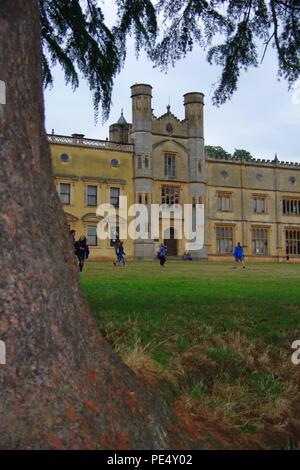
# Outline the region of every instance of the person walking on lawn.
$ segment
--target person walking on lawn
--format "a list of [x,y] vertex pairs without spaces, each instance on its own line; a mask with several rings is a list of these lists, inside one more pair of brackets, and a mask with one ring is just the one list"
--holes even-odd
[[123,243],[124,242],[120,241],[118,253],[118,260],[119,266],[122,262],[123,266],[126,266],[125,259],[125,253]]
[[245,269],[244,251],[243,247],[241,245],[239,241],[238,243],[234,249],[234,253],[235,263],[236,261],[234,268],[237,268],[239,262],[242,263],[243,269]]
[[75,241],[75,251],[79,261],[79,269],[82,273],[84,264],[89,255],[89,248],[87,243],[87,239],[83,234],[76,243]]
[[117,235],[114,245],[115,249],[116,261],[113,262],[113,264],[116,268],[117,264],[119,265],[119,251],[121,242],[118,236]]
[[160,266],[163,267],[164,267],[165,261],[166,263],[167,250],[166,246],[163,243],[160,245],[159,252]]

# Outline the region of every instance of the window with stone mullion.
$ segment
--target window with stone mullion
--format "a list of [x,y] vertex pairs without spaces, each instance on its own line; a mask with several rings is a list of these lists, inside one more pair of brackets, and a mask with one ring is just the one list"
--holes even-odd
[[166,154],[164,157],[164,175],[167,177],[175,177],[176,175],[176,159],[175,155]]

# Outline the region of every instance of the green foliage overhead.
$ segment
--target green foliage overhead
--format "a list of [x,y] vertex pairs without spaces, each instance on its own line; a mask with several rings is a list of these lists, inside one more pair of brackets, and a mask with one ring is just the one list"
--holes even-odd
[[284,78],[290,87],[300,76],[300,0],[210,0],[112,0],[117,6],[117,22],[111,29],[106,26],[100,2],[93,0],[39,0],[41,21],[43,74],[45,86],[52,83],[51,66],[59,62],[64,70],[66,81],[77,87],[79,82],[78,71],[86,79],[93,95],[95,111],[102,106],[104,120],[108,117],[114,78],[121,68],[126,57],[126,39],[128,35],[134,35],[137,53],[143,48],[156,66],[165,70],[192,50],[196,44],[207,51],[207,59],[210,64],[215,64],[221,67],[221,74],[215,88],[213,99],[214,104],[220,105],[228,100],[236,90],[241,72],[252,66],[257,67],[263,60],[269,46],[276,50],[278,62],[278,76]]
[[221,75],[217,83],[213,97],[214,104],[221,105],[229,99],[237,88],[238,80],[242,69],[246,70],[251,66],[256,67],[263,60],[268,47],[271,46],[275,48],[278,60],[278,76],[286,78],[290,87],[300,75],[300,0],[272,0],[268,1],[260,0],[159,0],[159,8],[164,18],[163,38],[153,51],[152,59],[164,69],[186,55],[197,44],[208,51],[207,58],[209,63],[219,65],[221,69]]
[[97,0],[39,0],[41,22],[42,54],[43,77],[45,86],[54,83],[50,68],[58,62],[64,70],[66,81],[76,88],[79,84],[78,72],[86,79],[92,92],[95,111],[96,115],[101,104],[104,119],[108,118],[111,102],[111,97],[114,78],[120,70],[126,55],[126,36],[131,33],[136,37],[137,51],[142,47],[148,49],[154,45],[157,32],[155,10],[150,0],[118,0],[118,18],[117,23],[112,29],[106,26],[103,13]]

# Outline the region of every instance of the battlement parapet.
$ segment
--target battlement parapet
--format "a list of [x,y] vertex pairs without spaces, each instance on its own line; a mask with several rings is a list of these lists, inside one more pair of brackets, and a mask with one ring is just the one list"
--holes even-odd
[[65,145],[81,147],[85,147],[101,149],[128,152],[133,152],[133,144],[120,144],[109,141],[85,138],[78,134],[79,135],[68,136],[52,134],[47,134],[49,144]]
[[215,155],[209,155],[206,150],[206,159],[209,161],[219,161],[230,162],[240,164],[242,163],[246,165],[264,166],[275,167],[295,167],[298,169],[300,166],[300,162],[296,162],[280,161],[277,159],[272,160],[268,159],[262,159],[239,157]]

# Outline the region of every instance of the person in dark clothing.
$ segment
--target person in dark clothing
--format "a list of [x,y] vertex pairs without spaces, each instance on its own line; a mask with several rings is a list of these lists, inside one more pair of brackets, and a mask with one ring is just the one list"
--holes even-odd
[[75,237],[75,233],[76,233],[74,229],[70,230],[70,237],[73,243],[75,244],[76,241]]
[[81,236],[77,242],[75,242],[75,252],[78,258],[79,262],[79,269],[81,273],[86,259],[88,259],[89,253],[89,248],[87,244],[87,240],[85,236]]
[[127,265],[125,263],[125,253],[123,245],[123,243],[124,242],[120,241],[118,252],[118,260],[119,266],[122,262],[123,266]]
[[163,267],[164,267],[165,261],[166,263],[167,250],[166,246],[163,244],[161,244],[159,248],[159,252],[160,266]]
[[75,236],[76,233],[74,229],[70,231],[70,237],[74,247],[74,253],[80,263],[79,250],[77,244],[77,242]]
[[119,251],[121,242],[118,236],[115,241],[114,247],[115,246],[116,261],[113,262],[114,266],[116,266],[118,262],[119,265]]
[[192,261],[193,259],[189,251],[185,251],[183,257],[184,260]]

